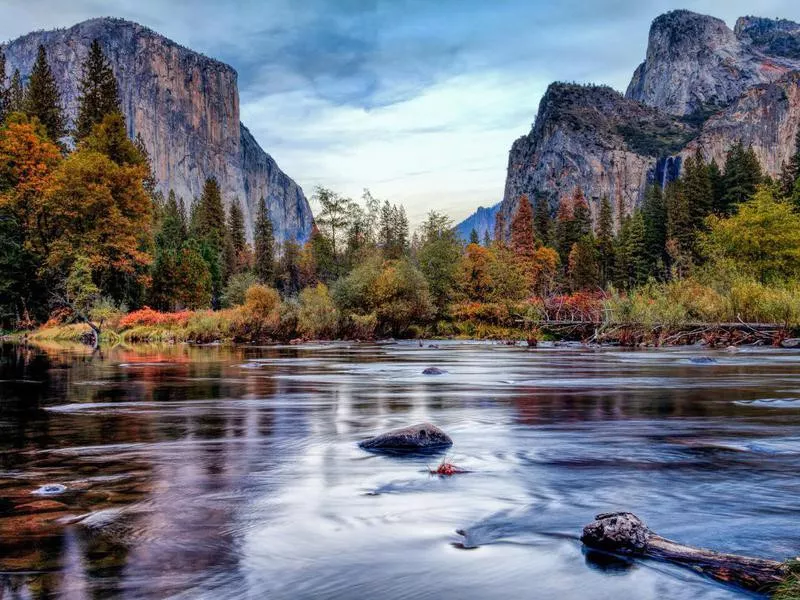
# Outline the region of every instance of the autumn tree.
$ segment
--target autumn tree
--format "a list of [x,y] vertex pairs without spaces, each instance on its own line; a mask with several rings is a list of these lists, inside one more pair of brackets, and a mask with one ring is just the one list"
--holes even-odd
[[791,204],[784,200],[777,199],[769,188],[761,187],[752,199],[739,205],[734,215],[726,219],[715,217],[710,220],[710,230],[704,241],[704,248],[709,258],[718,264],[721,271],[727,263],[739,272],[748,274],[764,284],[779,283],[800,277],[800,215],[794,212]]
[[47,59],[47,55],[43,45],[39,45],[36,59],[33,66],[26,90],[23,104],[25,112],[32,117],[36,117],[43,125],[51,141],[58,142],[66,133],[66,120],[64,114],[59,90]]
[[536,246],[533,234],[533,211],[527,195],[522,195],[519,200],[510,227],[510,238],[511,249],[519,256],[529,257],[533,255]]
[[88,136],[91,132],[92,127],[102,121],[106,115],[113,113],[121,113],[121,107],[118,84],[110,63],[102,51],[99,41],[95,38],[90,45],[89,53],[82,66],[82,73],[79,85],[78,112],[75,127],[75,139],[80,140]]
[[498,211],[495,219],[494,236],[493,241],[496,246],[504,246],[505,242],[506,228],[505,229],[506,221],[505,216],[502,211]]
[[459,291],[467,300],[479,302],[489,302],[494,288],[494,284],[492,276],[492,265],[495,260],[494,254],[490,248],[483,247],[475,243],[470,243],[466,248],[459,262],[457,280]]

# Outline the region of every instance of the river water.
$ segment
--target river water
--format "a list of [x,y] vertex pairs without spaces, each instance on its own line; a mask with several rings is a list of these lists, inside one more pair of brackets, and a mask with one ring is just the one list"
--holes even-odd
[[[585,552],[577,537],[598,512],[629,509],[642,517],[655,532],[682,542],[726,551],[783,559],[800,553],[800,352],[752,348],[733,353],[695,348],[643,351],[565,347],[532,349],[487,344],[446,342],[434,347],[402,342],[250,348],[190,347],[111,349],[94,355],[82,349],[2,347],[0,358],[0,598],[383,598],[721,599],[750,597],[685,569],[649,561],[626,562]],[[382,430],[427,420],[445,429],[455,441],[446,459],[471,472],[446,478],[429,475],[443,457],[388,457],[362,452],[356,442]],[[63,493],[40,496],[31,493],[47,483],[64,485]],[[446,369],[444,376],[421,375],[428,365]]]

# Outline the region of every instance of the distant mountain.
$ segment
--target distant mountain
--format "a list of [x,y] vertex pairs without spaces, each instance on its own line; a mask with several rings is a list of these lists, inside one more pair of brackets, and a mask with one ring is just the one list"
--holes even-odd
[[510,151],[504,197],[500,210],[509,224],[521,194],[548,201],[553,209],[579,186],[588,199],[593,216],[597,217],[602,197],[609,197],[618,223],[620,209],[627,214],[642,201],[647,183],[658,181],[662,185],[679,176],[683,160],[696,151],[722,165],[728,148],[739,141],[752,146],[766,172],[775,177],[794,150],[794,141],[800,118],[800,25],[788,21],[745,17],[738,20],[734,31],[719,19],[680,9],[657,17],[651,26],[646,59],[636,70],[624,96],[608,87],[553,83],[542,99],[532,131],[515,141]]
[[474,228],[477,232],[482,244],[487,231],[490,237],[494,236],[495,217],[500,208],[501,202],[491,207],[480,207],[470,216],[455,227],[456,232],[462,240],[469,241],[470,235]]
[[245,214],[247,234],[251,237],[257,203],[263,198],[267,203],[277,238],[306,240],[314,219],[302,189],[278,167],[272,157],[265,153],[239,119],[239,98],[236,71],[230,66],[183,47],[139,24],[119,19],[100,18],[85,21],[67,29],[33,32],[3,45],[9,76],[16,67],[27,79],[40,44],[45,47],[51,67],[60,87],[67,114],[73,120],[76,114],[81,65],[93,40],[97,38],[111,62],[120,85],[122,105],[131,138],[140,134],[151,157],[159,189],[165,193],[171,188],[189,204],[200,194],[206,177],[215,176],[219,181],[226,203],[239,199]]

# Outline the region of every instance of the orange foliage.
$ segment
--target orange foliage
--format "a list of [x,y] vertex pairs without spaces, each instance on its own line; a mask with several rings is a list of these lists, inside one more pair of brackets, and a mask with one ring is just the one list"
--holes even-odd
[[194,313],[191,311],[169,312],[162,312],[154,310],[148,307],[129,313],[120,320],[120,327],[124,329],[136,326],[184,326]]

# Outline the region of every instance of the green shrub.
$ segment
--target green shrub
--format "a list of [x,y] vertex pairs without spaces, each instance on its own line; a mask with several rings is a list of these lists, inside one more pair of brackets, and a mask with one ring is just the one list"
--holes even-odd
[[298,316],[298,332],[304,337],[312,339],[331,339],[336,336],[339,317],[339,313],[326,285],[319,282],[316,286],[306,288],[300,292],[300,308]]
[[222,307],[229,307],[238,306],[244,304],[247,291],[253,286],[258,285],[258,280],[254,273],[247,271],[232,276],[229,280],[221,295]]

